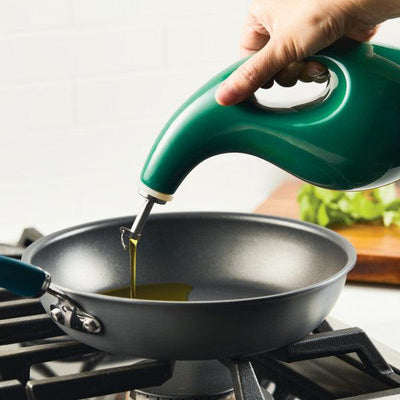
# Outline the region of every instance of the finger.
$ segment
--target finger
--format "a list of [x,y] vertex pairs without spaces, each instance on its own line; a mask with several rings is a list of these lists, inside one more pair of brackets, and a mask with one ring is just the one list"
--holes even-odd
[[242,34],[240,45],[240,50],[242,57],[247,56],[263,48],[267,43],[269,39],[269,35],[267,31],[263,25],[259,24],[255,18],[250,14],[247,18],[245,25],[243,29]]
[[272,38],[266,46],[243,64],[226,79],[219,87],[216,94],[216,101],[222,105],[232,105],[238,103],[246,98],[253,93],[279,71],[287,63],[294,60],[289,60],[283,56],[281,49],[275,44]]
[[274,83],[274,81],[275,80],[271,79],[269,80],[264,84],[261,86],[261,88],[266,89],[268,89],[272,87]]
[[308,61],[307,63],[306,61],[304,68],[299,77],[302,82],[311,82],[313,81],[318,82],[322,82],[328,79],[329,74],[328,71],[325,66],[315,61]]
[[378,25],[369,25],[361,23],[358,23],[353,26],[351,30],[347,33],[347,36],[352,39],[361,42],[370,40],[375,34],[377,31],[379,27]]
[[297,61],[291,63],[280,71],[274,78],[277,83],[281,86],[286,87],[290,87],[295,85],[298,80],[300,75],[304,69],[305,65],[305,61]]

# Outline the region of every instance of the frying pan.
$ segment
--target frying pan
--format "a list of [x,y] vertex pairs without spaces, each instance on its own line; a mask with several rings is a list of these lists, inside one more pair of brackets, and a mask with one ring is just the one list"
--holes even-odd
[[38,295],[46,311],[67,334],[93,347],[112,353],[123,353],[143,358],[177,360],[224,359],[270,351],[298,340],[305,336],[323,321],[335,303],[345,282],[346,275],[355,264],[356,256],[354,249],[348,241],[332,231],[310,224],[287,219],[249,214],[219,213],[168,213],[150,215],[138,248],[138,284],[169,282],[182,282],[193,285],[188,302],[127,299],[107,296],[97,293],[129,285],[130,272],[128,254],[121,249],[119,227],[128,225],[132,217],[105,220],[67,229],[47,236],[33,243],[23,255],[23,262],[2,257],[0,261],[0,285],[24,296]]

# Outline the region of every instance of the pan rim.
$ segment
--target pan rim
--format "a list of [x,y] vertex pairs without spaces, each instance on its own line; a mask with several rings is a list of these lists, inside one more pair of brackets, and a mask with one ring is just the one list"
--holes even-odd
[[[69,294],[95,299],[120,302],[132,304],[153,306],[162,305],[185,307],[191,306],[214,305],[220,304],[225,305],[266,301],[273,301],[300,295],[322,289],[343,278],[355,265],[357,258],[356,250],[351,243],[341,235],[329,229],[311,223],[284,217],[263,214],[209,211],[200,212],[168,212],[154,213],[148,217],[152,219],[175,218],[192,218],[196,217],[209,218],[243,219],[250,221],[270,222],[276,225],[291,227],[322,236],[339,246],[347,256],[347,261],[338,272],[323,280],[307,286],[292,290],[269,295],[235,299],[211,300],[170,301],[162,300],[132,299],[108,296],[100,293],[80,291],[52,283],[52,285]],[[60,230],[45,236],[32,244],[23,252],[22,261],[30,263],[32,257],[44,247],[54,241],[64,239],[69,236],[105,226],[122,221],[136,217],[134,216],[124,216],[85,223]]]

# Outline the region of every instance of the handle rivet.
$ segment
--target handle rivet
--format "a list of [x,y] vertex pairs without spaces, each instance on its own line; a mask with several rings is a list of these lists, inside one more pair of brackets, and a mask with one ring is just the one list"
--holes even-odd
[[57,298],[58,302],[55,304],[50,305],[50,315],[51,319],[67,328],[90,334],[97,334],[102,332],[102,324],[97,318],[87,313],[83,310],[75,303],[65,293],[54,287],[50,287],[47,292]]
[[96,333],[100,331],[101,327],[100,323],[93,318],[87,317],[82,321],[82,325],[85,330],[89,333]]
[[65,320],[63,313],[58,307],[54,307],[50,312],[50,317],[56,322],[62,324],[64,324]]

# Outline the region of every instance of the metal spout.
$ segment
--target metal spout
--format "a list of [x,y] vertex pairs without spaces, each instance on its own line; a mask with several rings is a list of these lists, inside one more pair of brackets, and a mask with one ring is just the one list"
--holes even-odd
[[148,216],[150,213],[154,203],[165,204],[165,202],[157,199],[149,195],[145,195],[146,199],[135,219],[130,229],[126,227],[120,227],[121,237],[121,244],[124,250],[127,250],[128,246],[128,242],[125,237],[128,237],[128,241],[131,238],[139,240],[144,226]]

